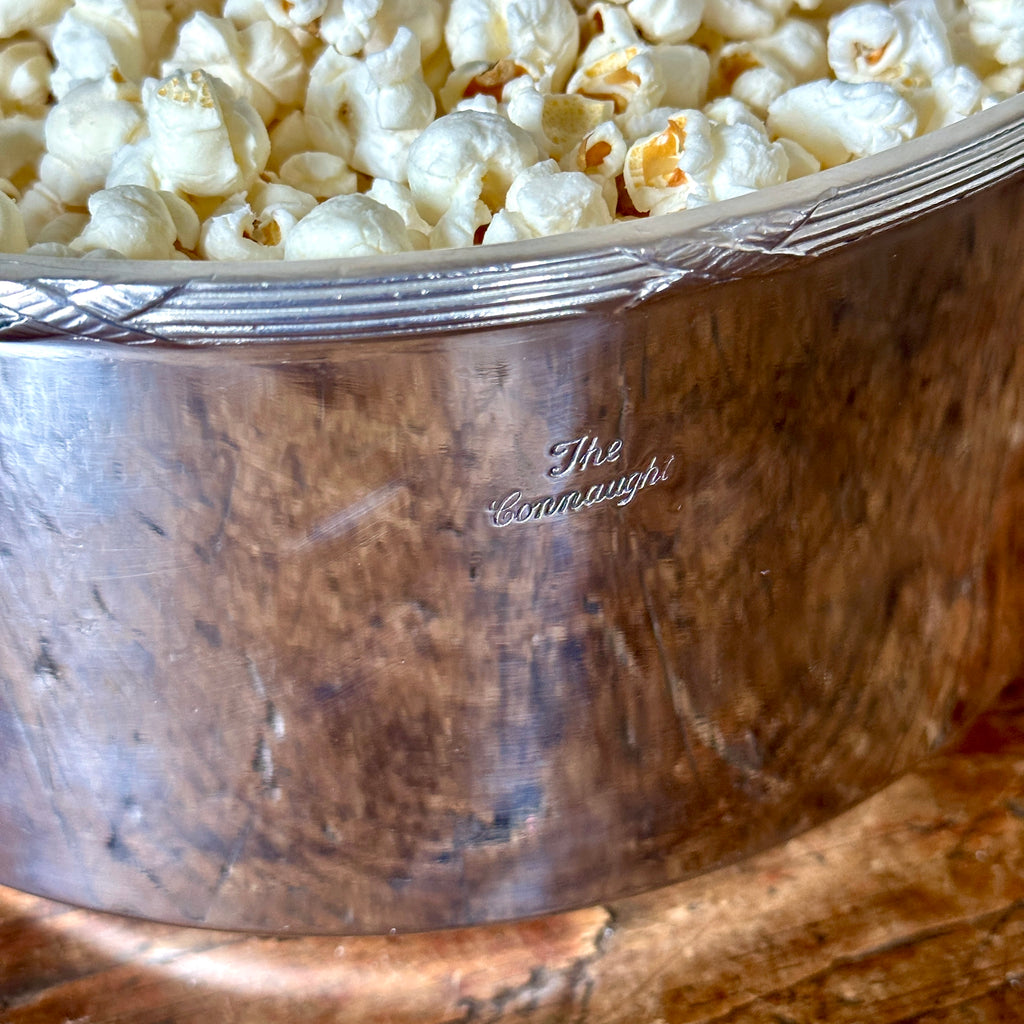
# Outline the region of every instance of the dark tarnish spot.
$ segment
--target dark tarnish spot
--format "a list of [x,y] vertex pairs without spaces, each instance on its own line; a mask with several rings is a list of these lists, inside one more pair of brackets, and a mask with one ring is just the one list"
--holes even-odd
[[475,814],[461,815],[456,819],[453,844],[456,850],[468,847],[507,842],[534,816],[540,812],[543,798],[543,790],[539,784],[529,783],[517,787],[497,803],[492,820],[488,822]]
[[290,477],[293,483],[299,492],[305,492],[309,486],[306,477],[303,461],[296,445],[292,444],[287,447],[282,459],[283,467]]
[[138,513],[138,516],[142,524],[149,530],[158,536],[162,537],[166,537],[167,535],[166,531],[158,524],[142,513]]
[[45,637],[39,637],[40,650],[32,669],[36,675],[44,675],[56,680],[61,680],[61,668],[50,652],[49,639]]
[[190,390],[187,399],[187,410],[200,424],[204,440],[210,440],[215,436],[210,424],[208,408],[205,401],[197,391]]
[[32,511],[47,531],[60,536],[62,533],[56,521],[46,513],[39,509],[33,509]]
[[116,829],[111,831],[106,842],[106,846],[114,860],[120,863],[130,863],[132,859],[131,853],[121,839]]
[[92,589],[92,596],[95,603],[105,617],[111,618],[112,616],[110,610],[102,596],[98,586],[94,585]]
[[953,432],[957,432],[962,429],[964,422],[964,413],[962,403],[955,398],[946,408],[943,419],[943,427],[948,431]]
[[195,629],[213,648],[220,648],[222,645],[222,637],[219,628],[216,624],[196,619],[194,622]]

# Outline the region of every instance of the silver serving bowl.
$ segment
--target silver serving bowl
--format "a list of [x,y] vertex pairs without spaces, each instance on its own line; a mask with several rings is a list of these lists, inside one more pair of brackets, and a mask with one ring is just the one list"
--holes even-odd
[[3,258],[0,306],[0,882],[86,906],[180,923],[264,931],[347,932],[423,929],[534,915],[617,897],[710,868],[807,827],[858,800],[949,739],[1021,669],[1024,610],[1024,362],[1024,97],[898,149],[719,206],[524,244],[346,262],[249,266]]

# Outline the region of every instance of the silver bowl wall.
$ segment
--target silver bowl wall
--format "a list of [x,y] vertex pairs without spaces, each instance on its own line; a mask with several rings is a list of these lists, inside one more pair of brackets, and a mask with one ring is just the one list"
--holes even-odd
[[0,280],[0,883],[80,905],[182,924],[267,932],[349,933],[431,929],[536,915],[620,897],[719,866],[840,812],[952,738],[1022,669],[1024,457],[1024,101],[1015,99],[898,150],[716,207],[527,244],[365,261],[255,267],[3,258]]

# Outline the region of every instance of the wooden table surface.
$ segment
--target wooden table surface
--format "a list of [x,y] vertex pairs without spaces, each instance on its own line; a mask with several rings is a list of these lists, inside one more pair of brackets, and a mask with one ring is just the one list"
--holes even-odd
[[954,751],[934,759],[836,820],[739,864],[635,899],[525,923],[442,933],[371,938],[262,938],[137,922],[79,910],[0,888],[0,1019],[7,1024],[381,1024],[484,1024],[488,1022],[620,1024],[855,1022],[859,1024],[1024,1021],[1024,683],[1008,688],[999,707],[980,721]]

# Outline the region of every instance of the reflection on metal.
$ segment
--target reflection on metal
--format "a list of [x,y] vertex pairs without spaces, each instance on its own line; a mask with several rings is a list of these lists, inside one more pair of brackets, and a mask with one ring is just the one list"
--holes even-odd
[[488,252],[432,254],[429,269],[404,258],[340,268],[243,269],[4,260],[0,301],[18,321],[0,331],[0,882],[92,907],[188,924],[299,934],[428,929],[546,913],[639,891],[737,858],[848,807],[948,739],[1022,668],[1024,459],[1018,440],[1024,413],[1024,120],[1011,102],[894,153],[714,210]]

